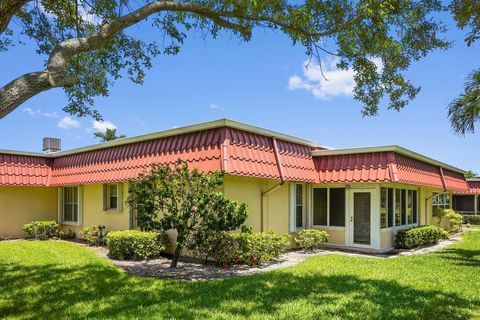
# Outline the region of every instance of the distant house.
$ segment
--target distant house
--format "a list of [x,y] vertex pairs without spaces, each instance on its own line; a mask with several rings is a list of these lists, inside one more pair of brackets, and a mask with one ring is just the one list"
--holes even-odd
[[453,209],[459,213],[468,214],[480,214],[480,179],[476,178],[477,179],[467,179],[467,181],[469,186],[469,190],[465,191],[457,191],[453,196]]
[[42,219],[56,219],[64,226],[79,230],[86,226],[103,223],[108,230],[136,228],[135,213],[124,204],[128,191],[128,179],[134,178],[152,163],[174,163],[178,158],[187,161],[191,167],[207,172],[222,170],[226,175],[223,191],[227,197],[248,203],[250,214],[247,223],[257,230],[273,230],[293,233],[306,227],[327,230],[330,235],[329,245],[380,252],[392,249],[395,232],[402,229],[434,222],[432,207],[450,208],[453,193],[470,191],[462,170],[398,146],[389,146],[343,149],[330,149],[313,142],[234,121],[225,119],[59,152],[59,145],[52,148],[50,141],[45,148],[50,153],[34,153],[0,150],[0,236],[5,238],[22,236],[21,226],[28,221]]

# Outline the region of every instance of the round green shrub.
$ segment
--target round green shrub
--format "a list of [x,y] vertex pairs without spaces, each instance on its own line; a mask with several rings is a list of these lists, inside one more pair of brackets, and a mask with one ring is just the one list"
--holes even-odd
[[111,231],[107,233],[106,238],[107,247],[112,258],[120,260],[148,260],[159,256],[165,249],[168,242],[168,236],[163,233],[138,231],[139,230],[125,230],[123,231]]
[[323,246],[328,240],[329,234],[325,231],[313,229],[309,229],[307,230],[303,230],[297,233],[294,238],[295,243],[299,248],[304,250],[309,251],[317,250],[323,248]]
[[449,233],[442,228],[435,226],[422,226],[398,231],[396,238],[396,247],[399,249],[409,249],[419,247],[424,245],[436,243],[440,240],[448,239]]
[[33,221],[29,223],[24,225],[23,229],[29,236],[39,240],[45,240],[57,237],[59,230],[59,224],[55,221]]
[[236,264],[259,265],[280,257],[290,245],[290,238],[288,234],[281,234],[271,231],[267,232],[230,233],[224,232],[219,233],[216,239],[215,248],[213,257],[217,263],[225,267]]
[[446,212],[444,217],[446,226],[446,229],[451,232],[455,232],[461,229],[462,225],[462,216],[451,209],[446,209]]

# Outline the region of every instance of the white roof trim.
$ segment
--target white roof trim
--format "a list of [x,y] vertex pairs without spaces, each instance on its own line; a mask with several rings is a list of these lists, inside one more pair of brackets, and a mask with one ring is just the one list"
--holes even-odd
[[27,152],[8,150],[0,150],[0,153],[4,153],[21,155],[40,156],[48,158],[52,158],[74,154],[94,150],[101,149],[145,141],[188,133],[217,128],[227,127],[270,137],[275,137],[282,140],[308,146],[326,148],[314,142],[289,135],[262,128],[228,119],[221,119],[208,122],[161,131],[148,134],[124,138],[79,148],[47,154],[41,153]]
[[15,155],[28,156],[43,157],[47,158],[52,156],[52,154],[49,154],[37,152],[32,152],[22,151],[12,150],[0,149],[0,154],[10,154]]
[[389,145],[385,146],[365,147],[338,149],[313,151],[311,155],[316,156],[342,155],[349,154],[371,153],[382,152],[394,152],[405,155],[412,158],[453,171],[463,174],[465,173],[465,171],[456,167],[449,165],[431,158],[418,153],[397,145]]

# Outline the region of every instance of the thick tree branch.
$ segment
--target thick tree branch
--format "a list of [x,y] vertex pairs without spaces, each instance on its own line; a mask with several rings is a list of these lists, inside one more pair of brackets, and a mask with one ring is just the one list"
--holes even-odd
[[11,19],[18,11],[25,4],[30,0],[0,0],[0,34],[4,32],[8,25]]
[[59,43],[52,51],[49,57],[46,70],[21,76],[0,89],[0,120],[16,108],[23,102],[42,91],[55,87],[67,87],[73,85],[73,81],[68,75],[67,71],[71,57],[82,52],[92,51],[100,48],[113,36],[123,30],[147,18],[152,15],[163,11],[178,12],[189,12],[211,20],[216,24],[224,28],[237,32],[247,39],[251,36],[251,28],[231,21],[237,19],[249,21],[263,21],[275,24],[285,29],[293,29],[293,27],[281,21],[277,21],[271,17],[263,16],[250,16],[236,11],[216,11],[201,5],[185,3],[179,3],[172,1],[157,1],[146,5],[132,12],[100,26],[99,31],[87,37],[72,38]]

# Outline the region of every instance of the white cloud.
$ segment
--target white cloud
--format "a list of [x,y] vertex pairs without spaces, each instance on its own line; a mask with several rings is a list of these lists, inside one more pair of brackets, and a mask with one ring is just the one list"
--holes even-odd
[[62,129],[66,129],[66,130],[74,128],[78,128],[82,125],[81,124],[79,121],[72,118],[68,116],[64,116],[58,123],[58,127]]
[[91,131],[94,132],[104,132],[108,129],[117,129],[117,128],[112,122],[108,121],[101,121],[93,120],[92,122],[92,126]]
[[28,107],[27,107],[22,110],[22,111],[33,117],[38,115],[42,112],[39,110],[33,110],[32,108]]
[[[335,66],[339,62],[339,58],[331,58],[322,63],[322,69],[318,64],[308,65],[306,61],[304,65],[303,77],[295,75],[290,77],[288,83],[288,88],[292,90],[304,89],[310,92],[317,98],[324,100],[339,96],[352,96],[355,85],[354,77],[355,75],[355,71],[351,69],[345,70],[339,69]],[[378,69],[382,70],[382,64],[380,59],[375,58],[371,60],[376,64]]]
[[53,118],[60,118],[60,116],[54,111],[50,112],[43,112],[42,115],[46,117]]
[[210,110],[215,111],[225,111],[225,108],[221,106],[214,104],[210,104],[210,107],[209,105]]

